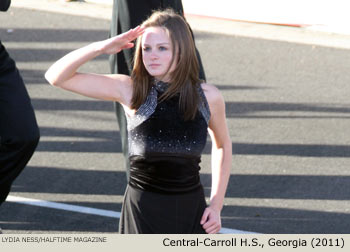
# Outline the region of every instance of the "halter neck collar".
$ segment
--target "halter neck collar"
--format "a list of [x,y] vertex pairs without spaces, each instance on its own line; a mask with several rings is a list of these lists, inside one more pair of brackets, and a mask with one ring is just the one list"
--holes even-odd
[[155,89],[159,92],[165,92],[168,88],[170,84],[166,82],[155,80],[154,79],[154,83]]

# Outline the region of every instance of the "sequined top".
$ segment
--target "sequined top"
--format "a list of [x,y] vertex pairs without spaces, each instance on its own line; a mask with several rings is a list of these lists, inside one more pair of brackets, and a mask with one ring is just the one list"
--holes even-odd
[[200,103],[198,105],[198,111],[194,119],[185,121],[183,113],[179,108],[179,95],[158,103],[158,99],[166,90],[169,84],[162,82],[157,82],[152,87],[146,99],[145,103],[141,105],[134,116],[127,116],[129,148],[130,172],[130,184],[138,188],[146,190],[166,192],[185,192],[193,189],[199,186],[199,169],[200,157],[206,143],[208,123],[210,118],[210,110],[202,88],[198,85],[198,91]]

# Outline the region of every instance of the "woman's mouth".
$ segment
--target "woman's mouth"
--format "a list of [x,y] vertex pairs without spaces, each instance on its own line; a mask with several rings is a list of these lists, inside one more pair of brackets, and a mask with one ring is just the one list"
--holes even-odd
[[149,65],[151,68],[155,68],[160,66],[160,64],[151,64]]

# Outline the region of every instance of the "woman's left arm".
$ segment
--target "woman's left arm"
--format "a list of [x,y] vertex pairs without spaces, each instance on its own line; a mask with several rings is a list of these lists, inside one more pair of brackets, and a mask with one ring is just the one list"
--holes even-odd
[[204,89],[209,104],[211,115],[209,123],[209,132],[212,142],[212,154],[211,158],[212,162],[212,181],[210,203],[206,209],[202,217],[201,224],[207,233],[216,233],[220,231],[221,227],[221,216],[220,216],[229,179],[232,160],[232,146],[227,125],[225,113],[225,105],[223,97],[217,88],[210,85],[204,84]]

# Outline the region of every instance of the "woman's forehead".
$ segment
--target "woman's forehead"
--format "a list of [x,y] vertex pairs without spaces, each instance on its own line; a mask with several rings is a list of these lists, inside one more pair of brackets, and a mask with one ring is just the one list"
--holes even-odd
[[142,43],[152,42],[153,43],[157,42],[158,43],[171,43],[171,41],[167,32],[166,33],[166,29],[161,27],[149,27],[147,28],[146,28],[144,33],[142,36]]

